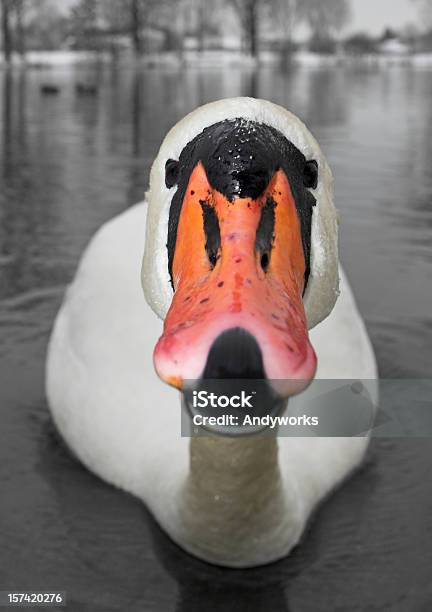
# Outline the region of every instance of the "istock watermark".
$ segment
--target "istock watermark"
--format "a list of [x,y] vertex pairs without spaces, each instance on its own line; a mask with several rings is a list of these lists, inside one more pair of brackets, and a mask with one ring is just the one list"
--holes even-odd
[[256,433],[277,425],[275,420],[271,421],[283,412],[286,402],[275,393],[268,381],[248,379],[228,379],[226,380],[211,380],[187,381],[184,387],[183,402],[186,413],[191,420],[190,427],[182,427],[183,435],[194,435],[195,430],[204,430],[208,432],[226,435],[235,435],[247,433]]
[[[245,431],[249,429],[259,429],[268,428],[272,430],[282,426],[296,427],[301,426],[316,427],[319,423],[318,416],[305,415],[293,416],[288,415],[276,416],[270,414],[254,415],[254,401],[257,397],[257,390],[248,391],[241,390],[237,393],[229,395],[201,389],[192,391],[192,423],[194,427],[214,428],[223,428],[234,433],[240,428]],[[217,415],[213,409],[226,409],[225,413]],[[273,403],[269,402],[268,409],[273,408]],[[238,412],[232,409],[243,409],[243,412]],[[258,395],[258,400],[264,399]]]
[[283,426],[297,427],[302,426],[314,427],[319,425],[319,417],[306,415],[296,416],[278,416],[274,417],[269,415],[261,417],[253,416],[246,414],[242,419],[233,415],[223,415],[218,417],[212,416],[206,416],[197,414],[192,417],[193,426],[210,427],[216,427],[220,426],[225,427],[260,428],[265,427],[271,430]]
[[243,435],[270,435],[300,437],[348,437],[361,436],[384,437],[432,437],[432,379],[384,379],[378,380],[316,379],[305,391],[288,399],[279,397],[276,389],[286,387],[281,381],[230,379],[226,380],[210,380],[186,381],[183,396],[181,430],[182,436],[190,436],[216,434],[232,436]]
[[217,408],[215,407],[225,408],[229,406],[233,408],[253,408],[252,400],[254,395],[256,395],[256,391],[252,391],[248,396],[245,391],[241,390],[240,395],[218,395],[213,392],[209,392],[205,390],[198,391],[194,390],[192,393],[192,404],[194,408],[205,408],[209,407]]

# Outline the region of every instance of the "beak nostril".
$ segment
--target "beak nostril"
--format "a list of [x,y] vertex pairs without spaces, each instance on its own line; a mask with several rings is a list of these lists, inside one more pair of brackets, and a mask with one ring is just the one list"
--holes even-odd
[[275,213],[276,203],[271,196],[267,196],[265,204],[261,211],[261,215],[256,234],[255,246],[256,250],[260,255],[260,264],[263,271],[266,272],[270,262],[270,254],[273,247],[275,227]]
[[217,252],[208,252],[208,257],[212,270],[216,265],[217,261],[219,257],[219,253]]
[[217,215],[213,207],[205,200],[201,200],[200,202],[203,214],[203,225],[206,238],[205,248],[210,265],[213,270],[220,256],[221,240],[219,222]]
[[266,272],[268,268],[270,260],[269,254],[267,252],[263,252],[265,253],[262,253],[260,261],[261,268],[262,268],[264,272]]

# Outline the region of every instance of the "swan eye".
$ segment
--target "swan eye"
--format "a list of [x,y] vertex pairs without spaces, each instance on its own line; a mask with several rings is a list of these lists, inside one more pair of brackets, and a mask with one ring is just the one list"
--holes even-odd
[[179,161],[174,160],[172,159],[168,159],[165,165],[165,183],[167,188],[170,188],[177,184],[179,175]]
[[310,160],[305,163],[303,174],[303,182],[305,187],[308,188],[316,189],[318,182],[318,162],[315,160]]

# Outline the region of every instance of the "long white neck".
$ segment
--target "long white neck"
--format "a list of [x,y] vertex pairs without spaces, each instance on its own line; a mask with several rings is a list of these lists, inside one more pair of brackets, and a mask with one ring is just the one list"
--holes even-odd
[[190,471],[181,494],[181,518],[183,525],[186,548],[195,554],[215,562],[240,567],[246,559],[249,565],[265,563],[285,554],[298,537],[299,519],[298,497],[295,491],[287,491],[279,470],[277,440],[273,437],[257,437],[231,438],[215,436],[193,437],[190,442]]

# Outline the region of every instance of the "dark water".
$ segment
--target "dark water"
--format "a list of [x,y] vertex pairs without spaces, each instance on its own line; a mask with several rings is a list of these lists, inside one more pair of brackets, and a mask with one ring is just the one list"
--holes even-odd
[[[150,165],[166,130],[187,111],[214,98],[244,94],[268,98],[291,108],[305,120],[320,142],[334,170],[337,204],[341,212],[341,258],[351,279],[377,354],[382,377],[430,377],[432,369],[432,72],[394,67],[387,69],[296,70],[287,75],[271,69],[258,72],[159,72],[56,70],[0,74],[0,409],[0,589],[67,590],[70,610],[212,612],[396,610],[426,612],[432,608],[432,439],[375,440],[364,468],[327,502],[316,516],[302,545],[288,559],[268,567],[250,571],[229,571],[208,566],[184,554],[159,531],[140,503],[100,482],[69,457],[52,429],[44,400],[43,373],[47,337],[66,283],[71,279],[82,249],[98,225],[143,197]],[[74,85],[78,81],[97,83],[99,96],[76,96]],[[58,96],[41,96],[40,83],[54,83],[61,87]]]

